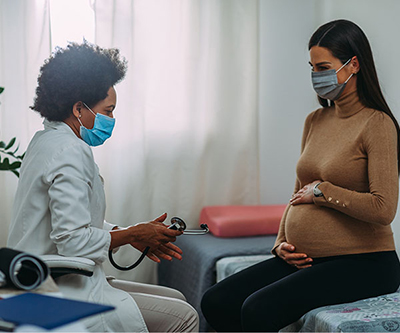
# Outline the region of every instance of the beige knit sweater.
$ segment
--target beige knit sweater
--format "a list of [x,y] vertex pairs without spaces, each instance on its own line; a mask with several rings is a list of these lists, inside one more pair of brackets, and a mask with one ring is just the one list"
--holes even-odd
[[323,181],[318,188],[324,193],[322,197],[314,198],[314,204],[288,205],[282,218],[278,235],[274,248],[284,241],[294,245],[298,253],[305,253],[311,257],[318,257],[394,250],[395,246],[390,224],[395,216],[398,199],[397,135],[393,121],[385,113],[367,108],[360,103],[356,90],[342,96],[333,107],[319,109],[310,114],[305,121],[302,144],[302,151],[297,167],[296,192],[305,185],[319,179]]

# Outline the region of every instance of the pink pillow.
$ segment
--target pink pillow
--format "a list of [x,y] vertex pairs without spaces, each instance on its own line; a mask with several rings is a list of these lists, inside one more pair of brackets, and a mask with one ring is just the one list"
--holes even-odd
[[260,205],[256,206],[207,206],[202,209],[199,224],[207,224],[212,234],[219,237],[230,237],[253,236],[260,235],[277,234],[281,218],[286,207],[286,205]]

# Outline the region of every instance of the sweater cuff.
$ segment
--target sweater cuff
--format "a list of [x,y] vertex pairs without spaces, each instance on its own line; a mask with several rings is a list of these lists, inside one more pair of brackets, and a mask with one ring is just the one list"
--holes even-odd
[[[321,182],[318,187],[318,188],[322,193],[323,195],[319,197],[313,197],[314,204],[315,204],[318,206],[323,206],[328,202],[328,198],[329,198],[327,194],[329,186],[330,183],[326,182]],[[333,200],[332,198],[331,200]]]
[[322,206],[334,208],[338,209],[338,207],[343,208],[341,209],[346,208],[349,204],[348,200],[347,200],[341,196],[340,195],[337,190],[335,192],[335,186],[332,184],[328,182],[323,182],[317,187],[321,191],[323,195],[320,197],[314,197],[313,199],[314,203],[318,206]]

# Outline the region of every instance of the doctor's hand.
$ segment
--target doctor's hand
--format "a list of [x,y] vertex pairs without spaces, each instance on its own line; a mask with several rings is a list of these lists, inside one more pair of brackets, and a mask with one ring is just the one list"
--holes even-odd
[[275,250],[276,254],[287,263],[290,265],[295,267],[299,269],[307,268],[312,266],[311,264],[313,260],[306,255],[308,254],[302,253],[295,253],[295,246],[286,242],[282,242]]
[[166,212],[154,220],[149,222],[142,222],[130,227],[132,234],[132,238],[130,242],[135,244],[139,243],[146,246],[149,246],[152,250],[157,248],[170,242],[174,242],[177,236],[181,235],[183,232],[181,231],[170,229],[164,224],[162,222],[166,219],[167,215]]
[[166,212],[152,221],[139,223],[129,227],[116,229],[111,231],[111,241],[110,250],[123,245],[128,244],[143,252],[146,247],[150,247],[150,249],[147,256],[154,261],[160,262],[160,259],[171,260],[175,258],[180,260],[182,252],[178,247],[172,244],[176,239],[176,237],[182,234],[184,232],[176,230],[170,229],[163,223],[167,216]]
[[[164,245],[160,245],[157,249],[150,249],[147,255],[148,258],[158,263],[160,263],[162,259],[170,261],[174,258],[180,260],[182,259],[182,253],[183,253],[181,249],[175,245],[171,243],[168,243]],[[140,244],[130,244],[141,252],[145,250],[146,246],[144,246]]]
[[316,184],[322,182],[321,180],[318,180],[306,185],[296,193],[294,194],[290,200],[290,204],[292,205],[305,204],[313,203],[314,196],[313,189]]

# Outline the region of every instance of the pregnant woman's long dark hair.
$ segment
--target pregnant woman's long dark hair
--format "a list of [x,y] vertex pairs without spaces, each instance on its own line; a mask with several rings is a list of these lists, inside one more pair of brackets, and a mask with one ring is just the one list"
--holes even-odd
[[[398,169],[400,172],[400,130],[399,125],[388,105],[381,90],[371,49],[369,42],[366,36],[359,26],[350,21],[344,20],[335,20],[321,26],[311,37],[308,46],[309,50],[314,46],[324,47],[330,50],[333,56],[339,59],[344,63],[349,59],[356,56],[360,65],[360,69],[357,75],[357,91],[361,103],[369,108],[381,111],[387,114],[393,121],[397,130],[398,138]],[[335,102],[318,97],[319,101],[322,106],[327,107]]]

